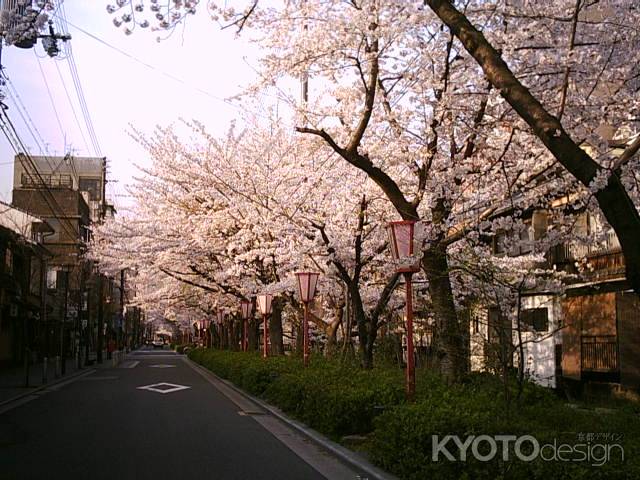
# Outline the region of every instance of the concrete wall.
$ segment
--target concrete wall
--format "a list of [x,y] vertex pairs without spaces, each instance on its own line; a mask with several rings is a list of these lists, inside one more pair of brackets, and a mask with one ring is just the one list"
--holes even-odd
[[555,363],[555,348],[560,336],[558,330],[562,320],[562,311],[560,303],[557,297],[552,295],[541,295],[535,296],[523,297],[521,303],[522,310],[531,309],[546,308],[548,313],[548,329],[543,332],[522,332],[524,356],[524,374],[536,383],[548,387],[555,388],[556,384]]
[[470,338],[469,342],[470,354],[470,371],[484,371],[486,368],[486,354],[485,349],[488,336],[488,316],[486,308],[476,307],[470,313]]

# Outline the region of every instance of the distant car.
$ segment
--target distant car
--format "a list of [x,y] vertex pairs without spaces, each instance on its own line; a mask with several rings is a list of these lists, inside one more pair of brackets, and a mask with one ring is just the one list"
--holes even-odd
[[163,348],[164,344],[164,341],[160,339],[156,340],[153,340],[152,343],[153,348]]

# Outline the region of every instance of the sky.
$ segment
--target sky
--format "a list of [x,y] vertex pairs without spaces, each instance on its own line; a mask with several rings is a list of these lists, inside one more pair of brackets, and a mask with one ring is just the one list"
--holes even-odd
[[[128,133],[132,127],[150,134],[156,125],[163,126],[178,122],[180,118],[202,121],[210,133],[221,134],[226,131],[230,122],[242,115],[241,107],[230,105],[225,99],[241,93],[248,84],[256,79],[258,48],[242,38],[237,38],[233,29],[222,30],[209,16],[202,2],[196,15],[189,16],[185,26],[178,26],[170,37],[158,42],[159,32],[138,28],[129,36],[113,25],[113,16],[106,12],[107,0],[64,0],[64,7],[70,40],[80,83],[102,155],[107,157],[109,185],[107,193],[118,206],[127,206],[126,187],[138,173],[136,165],[150,165],[148,155]],[[62,54],[55,58],[48,58],[40,42],[33,49],[2,45],[2,66],[10,83],[1,88],[7,95],[4,102],[9,108],[7,113],[31,154],[94,156],[94,152],[72,77],[68,55]],[[11,202],[14,151],[5,137],[0,134],[0,200]],[[49,151],[42,152],[37,143]],[[24,123],[30,124],[33,135]],[[19,105],[24,105],[26,114]]]

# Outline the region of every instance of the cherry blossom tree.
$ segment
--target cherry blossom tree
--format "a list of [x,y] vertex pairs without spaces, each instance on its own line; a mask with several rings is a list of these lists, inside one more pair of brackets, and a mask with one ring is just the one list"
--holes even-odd
[[[640,254],[636,247],[640,239],[640,216],[634,203],[636,176],[631,170],[622,168],[640,148],[640,139],[636,138],[620,157],[612,156],[609,142],[617,131],[625,138],[637,132],[638,110],[638,73],[635,62],[629,57],[637,54],[640,36],[638,7],[632,1],[590,2],[580,0],[561,2],[525,2],[512,6],[507,2],[473,2],[461,13],[452,2],[445,0],[425,0],[425,4],[430,7],[480,65],[487,78],[558,162],[586,188],[592,191],[600,209],[620,240],[625,256],[627,278],[636,291],[640,293]],[[488,28],[485,36],[474,24]],[[586,143],[590,146],[591,152],[582,146]]]
[[49,18],[49,12],[53,10],[57,4],[64,0],[54,1],[46,0],[5,0],[0,15],[0,30],[3,40],[7,45],[28,46],[32,46],[37,36],[45,26]]
[[[341,297],[346,283],[355,312],[364,366],[371,366],[378,321],[396,283],[395,274],[385,280],[380,267],[386,260],[386,240],[379,217],[388,215],[388,204],[375,195],[376,187],[363,175],[349,168],[336,169],[341,163],[331,154],[323,153],[317,141],[303,142],[275,126],[270,129],[253,125],[240,131],[233,126],[222,140],[208,135],[202,125],[195,123],[185,124],[191,132],[191,141],[181,141],[172,128],[160,129],[150,137],[135,133],[155,160],[132,192],[138,201],[135,213],[107,223],[97,230],[92,252],[104,268],[129,268],[141,272],[139,279],[151,280],[147,303],[164,306],[163,297],[172,305],[192,309],[201,301],[201,308],[213,304],[233,309],[240,299],[268,290],[299,311],[292,272],[308,267],[323,272],[322,296],[329,303]],[[329,328],[324,319],[318,318],[319,327]],[[209,300],[202,302],[203,293]]]
[[[457,314],[456,301],[465,294],[451,273],[465,260],[453,254],[463,243],[509,231],[514,245],[519,244],[522,215],[564,197],[565,207],[552,212],[558,228],[549,242],[561,242],[570,236],[574,213],[598,208],[620,238],[626,256],[628,277],[637,290],[638,255],[637,168],[638,139],[633,140],[637,119],[638,62],[629,62],[629,52],[637,52],[637,11],[629,1],[619,0],[602,4],[579,1],[510,3],[501,1],[475,2],[369,0],[345,1],[300,0],[274,7],[254,1],[207,5],[217,20],[255,39],[264,49],[260,81],[249,93],[275,88],[294,111],[301,144],[310,137],[318,139],[316,155],[341,160],[322,174],[355,181],[343,166],[348,164],[374,184],[401,218],[422,221],[422,266],[428,280],[430,301],[436,316],[436,347],[442,373],[455,379],[467,368],[463,342],[466,326]],[[358,261],[343,270],[331,244],[341,235],[328,235],[325,222],[273,210],[276,196],[269,193],[263,203],[249,208],[262,217],[261,227],[224,230],[232,235],[250,230],[246,259],[255,258],[256,249],[274,247],[269,255],[258,254],[260,269],[273,273],[269,281],[284,287],[280,272],[292,271],[291,260],[279,255],[274,238],[286,238],[290,245],[304,246],[307,238],[318,238],[317,252],[301,260],[312,261],[324,247],[337,278],[348,284],[358,278]],[[376,192],[342,188],[348,211],[368,211]],[[308,164],[301,172],[285,162],[269,166],[294,183],[309,176]],[[301,79],[312,93],[300,102],[286,88],[291,78]],[[621,156],[612,154],[612,141],[626,146]],[[222,263],[206,275],[215,278],[225,269]],[[214,210],[220,202],[204,203],[204,209]],[[259,152],[260,136],[252,136]],[[378,216],[379,225],[390,217]],[[175,165],[164,174],[175,174]],[[219,220],[228,213],[224,206]],[[246,282],[256,284],[256,275]]]

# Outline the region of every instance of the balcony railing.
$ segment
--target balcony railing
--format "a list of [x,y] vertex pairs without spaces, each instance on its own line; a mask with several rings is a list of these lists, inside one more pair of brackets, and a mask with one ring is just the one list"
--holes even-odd
[[581,367],[582,371],[595,372],[613,372],[619,370],[618,361],[618,356],[617,339],[615,335],[603,336],[583,336],[581,338]]
[[43,174],[36,176],[22,174],[21,179],[21,183],[23,188],[73,188],[73,183],[71,175],[59,174]]
[[572,262],[584,258],[617,253],[621,253],[621,246],[615,232],[611,231],[607,233],[604,241],[592,244],[574,243],[574,242],[558,245],[555,250],[555,263]]

